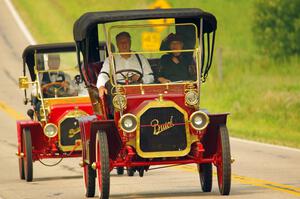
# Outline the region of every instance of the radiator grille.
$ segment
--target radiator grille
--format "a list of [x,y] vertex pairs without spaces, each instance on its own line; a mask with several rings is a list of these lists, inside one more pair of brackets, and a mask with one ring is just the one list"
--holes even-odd
[[187,142],[185,124],[184,115],[180,111],[173,107],[161,107],[157,108],[151,108],[146,111],[141,115],[140,120],[140,148],[143,152],[176,151],[180,151],[185,150],[187,146]]
[[79,123],[77,119],[73,118],[65,118],[60,124],[60,142],[62,147],[69,146],[73,146],[75,145],[75,141],[80,139],[81,138],[80,135]]

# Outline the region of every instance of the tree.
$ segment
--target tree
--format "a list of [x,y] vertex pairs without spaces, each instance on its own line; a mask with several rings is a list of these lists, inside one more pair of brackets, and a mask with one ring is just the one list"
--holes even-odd
[[258,45],[260,50],[270,56],[277,59],[286,58],[290,56],[296,55],[300,55],[300,0],[256,0],[255,4],[254,23],[253,29],[254,35],[255,40]]

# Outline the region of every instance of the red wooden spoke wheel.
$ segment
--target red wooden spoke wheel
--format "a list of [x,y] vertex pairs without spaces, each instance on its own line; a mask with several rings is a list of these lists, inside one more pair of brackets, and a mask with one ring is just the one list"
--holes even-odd
[[96,148],[96,167],[98,183],[99,193],[99,198],[104,199],[108,199],[109,197],[110,183],[110,164],[108,146],[107,136],[105,132],[101,131],[99,131],[98,133],[97,131]]
[[204,164],[197,164],[199,176],[200,178],[201,187],[204,193],[205,192],[211,192],[212,188],[212,164],[210,163],[206,163]]
[[24,172],[25,178],[27,182],[31,182],[33,177],[33,170],[32,153],[32,146],[31,133],[29,129],[25,128],[23,130],[22,139],[22,143],[23,141],[22,147],[24,155],[23,161],[24,165]]
[[228,131],[226,125],[221,125],[219,128],[218,141],[217,162],[216,167],[217,165],[217,171],[219,190],[221,195],[229,195],[231,187],[231,160],[230,147]]
[[83,178],[84,178],[85,187],[86,193],[85,192],[86,197],[94,197],[95,193],[95,180],[96,174],[95,170],[90,166],[92,165],[85,164],[83,168],[84,170]]

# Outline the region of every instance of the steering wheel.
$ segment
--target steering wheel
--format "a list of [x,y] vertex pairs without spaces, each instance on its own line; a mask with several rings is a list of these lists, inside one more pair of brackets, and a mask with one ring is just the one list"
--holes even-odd
[[49,97],[55,97],[55,93],[58,96],[64,96],[65,94],[64,87],[65,89],[65,82],[52,82],[47,84],[46,84],[42,86],[42,90],[43,94],[45,94]]
[[[123,77],[122,79],[118,79],[117,82],[119,84],[127,85],[132,83],[137,83],[141,82],[142,78],[143,78],[143,74],[139,71],[134,69],[125,69],[117,71],[116,70],[116,75],[119,74]],[[131,79],[134,75],[139,75],[139,77],[137,81],[135,82]]]

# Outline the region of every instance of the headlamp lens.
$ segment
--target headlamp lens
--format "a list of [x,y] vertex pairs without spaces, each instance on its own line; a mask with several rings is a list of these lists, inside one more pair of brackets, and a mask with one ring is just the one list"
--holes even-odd
[[125,132],[130,133],[135,131],[137,127],[137,121],[136,116],[132,115],[134,114],[127,114],[123,115],[120,120],[120,125],[121,129]]
[[193,113],[190,117],[191,126],[196,130],[202,130],[207,127],[207,126],[209,122],[209,118],[207,114],[201,111],[197,111]]
[[57,134],[57,126],[51,123],[48,123],[44,128],[44,133],[47,137],[51,138],[56,136]]

